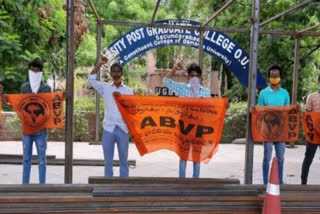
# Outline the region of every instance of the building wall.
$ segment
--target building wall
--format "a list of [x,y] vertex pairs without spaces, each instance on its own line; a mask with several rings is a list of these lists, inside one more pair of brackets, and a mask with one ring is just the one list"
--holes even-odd
[[[156,88],[162,88],[161,91],[162,89],[165,93],[165,86],[163,83],[163,79],[165,76],[170,70],[171,69],[157,69],[156,66],[156,56],[150,51],[146,53],[146,59],[147,79],[147,83],[148,95],[155,95],[156,93]],[[219,71],[204,72],[209,69],[204,68],[203,70],[202,81],[203,86],[210,88],[211,94],[215,96],[221,95],[220,94],[220,90]],[[186,82],[188,81],[187,74],[185,71],[179,71],[174,75],[173,80],[180,82]],[[189,64],[195,61],[193,61],[193,60],[189,62],[186,63]]]
[[[151,95],[155,95],[156,93],[156,88],[159,87],[164,88],[165,86],[163,82],[163,79],[165,76],[169,71],[170,70],[157,70],[153,72],[148,72],[147,78],[147,82],[148,94]],[[220,88],[219,85],[218,72],[211,72],[211,88],[208,81],[203,81],[203,85],[206,87],[210,88],[211,93],[212,94],[218,97]],[[186,72],[180,71],[175,74],[172,79],[175,81],[180,82],[186,82],[188,81],[188,77]]]

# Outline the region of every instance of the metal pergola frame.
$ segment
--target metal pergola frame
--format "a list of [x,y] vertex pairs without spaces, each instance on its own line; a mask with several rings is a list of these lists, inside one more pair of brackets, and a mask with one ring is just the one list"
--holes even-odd
[[[181,26],[160,24],[154,22],[161,0],[157,0],[150,23],[133,22],[129,21],[107,20],[102,20],[93,4],[92,0],[87,0],[88,4],[91,8],[96,18],[97,38],[97,50],[96,55],[98,60],[101,53],[102,26],[107,25],[127,26],[136,27],[146,27],[197,30],[200,32],[199,55],[199,64],[202,68],[203,62],[203,36],[205,31],[218,31],[226,33],[250,33],[250,49],[249,56],[250,60],[249,69],[248,104],[247,112],[246,137],[247,141],[246,145],[245,166],[245,175],[244,184],[252,184],[253,156],[254,146],[251,133],[251,125],[250,106],[256,105],[256,84],[258,53],[258,42],[259,34],[274,35],[281,35],[290,36],[295,38],[295,50],[292,95],[292,102],[296,104],[297,98],[297,85],[300,55],[299,56],[300,40],[304,37],[320,37],[320,32],[312,32],[310,30],[320,27],[320,24],[303,29],[299,31],[272,30],[268,29],[259,29],[268,23],[295,11],[304,6],[317,0],[305,0],[291,8],[284,11],[260,23],[260,0],[253,0],[251,21],[251,28],[234,28],[212,27],[207,25],[232,4],[236,0],[229,0],[206,21],[197,27],[193,26]],[[65,183],[72,183],[73,173],[72,174],[73,162],[73,105],[74,99],[73,95],[74,69],[74,53],[75,49],[74,40],[74,8],[75,10],[74,0],[67,0],[67,84],[66,114],[65,143]],[[96,130],[95,139],[98,143],[99,135],[99,116],[100,108],[98,95],[96,95]],[[97,78],[100,79],[100,73],[98,72]]]

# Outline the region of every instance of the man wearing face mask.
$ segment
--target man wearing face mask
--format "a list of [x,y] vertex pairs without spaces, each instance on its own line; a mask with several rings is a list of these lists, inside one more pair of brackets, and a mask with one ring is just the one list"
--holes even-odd
[[[282,71],[280,66],[276,65],[271,65],[268,70],[268,77],[270,84],[269,86],[260,92],[258,99],[258,106],[283,106],[290,105],[290,99],[289,94],[287,90],[280,87],[280,84],[282,75]],[[279,168],[278,166],[279,172],[279,178],[280,184],[283,184],[283,175],[284,155],[286,146],[285,142],[279,142],[276,141],[272,142],[264,142],[264,147],[263,170],[263,178],[264,184],[267,184],[268,182],[269,169],[271,157],[272,155],[273,145],[275,146],[276,156],[278,160]]]
[[[307,141],[306,144],[306,148],[305,155],[302,166],[301,179],[301,184],[305,185],[307,182],[310,167],[313,160],[315,154],[319,145],[320,144],[313,144]],[[308,95],[306,103],[306,107],[305,107],[307,112],[320,112],[320,74],[318,77],[318,91],[312,93]]]
[[[40,184],[46,184],[46,160],[47,138],[47,129],[44,129],[31,135],[23,134],[22,140],[23,142],[23,179],[22,184],[28,184],[30,179],[31,166],[32,162],[32,150],[33,142],[35,142],[37,150],[38,158],[39,176],[39,180]],[[21,87],[21,93],[25,94],[25,93],[29,94],[34,93],[32,94],[43,93],[51,93],[51,87],[42,81],[42,77],[43,71],[42,73],[43,65],[39,59],[35,59],[28,63],[29,70],[28,73],[29,78],[29,82],[24,83]]]
[[[173,66],[172,70],[168,73],[164,79],[164,84],[178,96],[181,97],[211,97],[209,88],[202,87],[200,83],[200,79],[202,74],[202,70],[199,66],[195,64],[191,64],[187,69],[189,82],[188,84],[186,83],[176,82],[171,79],[175,72],[179,70],[183,70],[184,68],[183,64],[182,62],[178,62]],[[181,178],[185,178],[186,176],[186,169],[187,161],[185,160],[180,159],[179,166],[179,177]],[[193,178],[199,178],[200,174],[200,163],[194,162],[193,163]]]
[[88,79],[88,83],[99,93],[102,98],[104,102],[104,109],[103,130],[102,141],[104,156],[104,163],[105,167],[104,172],[105,177],[113,177],[113,164],[114,148],[116,141],[118,150],[120,165],[120,177],[128,177],[129,173],[128,164],[128,150],[129,142],[128,129],[119,111],[113,96],[113,93],[117,94],[121,94],[132,95],[133,93],[132,89],[124,85],[122,81],[122,77],[123,73],[121,65],[117,63],[113,64],[110,69],[110,74],[112,79],[112,83],[101,82],[96,79],[97,75],[96,74],[102,65],[104,65],[108,61],[105,57],[101,57],[91,72]]

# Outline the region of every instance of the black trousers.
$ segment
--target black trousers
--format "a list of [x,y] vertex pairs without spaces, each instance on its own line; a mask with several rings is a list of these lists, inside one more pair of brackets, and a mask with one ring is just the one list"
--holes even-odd
[[320,145],[312,144],[308,142],[306,144],[306,148],[305,155],[302,166],[301,177],[301,184],[307,184],[307,181],[310,167],[317,149]]

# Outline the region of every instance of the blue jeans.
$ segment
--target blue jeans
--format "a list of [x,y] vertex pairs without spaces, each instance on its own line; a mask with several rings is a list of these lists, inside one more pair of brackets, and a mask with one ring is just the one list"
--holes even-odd
[[129,139],[128,134],[123,131],[120,127],[116,126],[113,131],[112,133],[105,130],[103,130],[102,141],[104,156],[104,163],[105,167],[104,172],[105,177],[112,177],[113,175],[113,166],[114,148],[116,141],[118,150],[120,165],[120,177],[128,177],[129,173],[128,164],[128,153]]
[[[186,176],[186,169],[187,161],[180,159],[179,166],[179,178],[185,178]],[[199,178],[200,172],[200,163],[193,162],[193,176],[191,177],[195,178]]]
[[46,182],[46,160],[47,138],[47,130],[45,129],[43,130],[38,132],[31,135],[24,135],[24,133],[22,137],[23,145],[23,172],[22,183],[24,184],[28,184],[30,180],[30,175],[32,163],[32,156],[33,142],[37,143],[36,144],[38,160],[39,174],[39,180],[40,184],[45,184]]
[[263,168],[263,178],[264,184],[267,184],[268,183],[268,179],[269,173],[270,162],[272,155],[273,145],[275,146],[276,156],[278,160],[279,178],[280,185],[281,184],[283,184],[283,173],[284,157],[285,149],[286,145],[285,142],[264,142],[264,149]]
[[307,181],[310,167],[313,160],[315,154],[319,145],[315,144],[312,144],[308,142],[306,144],[306,148],[305,155],[302,166],[301,177],[301,184],[307,184]]

